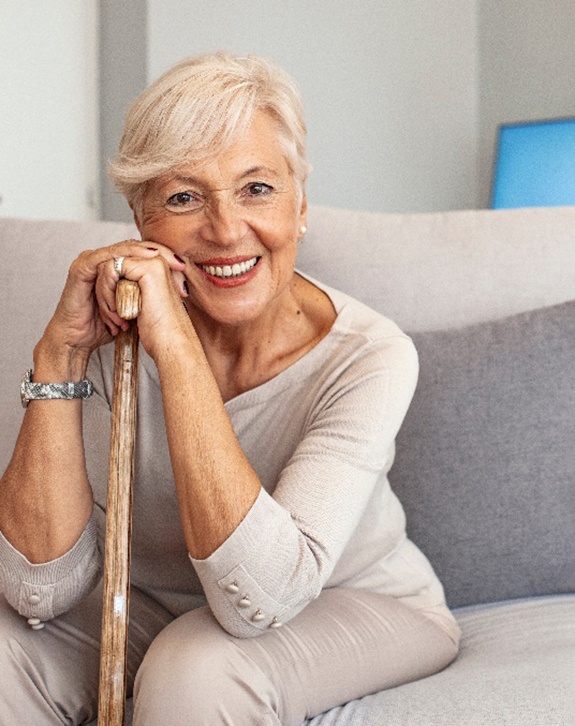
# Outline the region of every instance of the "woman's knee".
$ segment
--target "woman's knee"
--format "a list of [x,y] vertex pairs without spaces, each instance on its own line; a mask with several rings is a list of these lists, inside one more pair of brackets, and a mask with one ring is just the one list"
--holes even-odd
[[246,723],[279,724],[279,720],[274,715],[277,711],[277,696],[274,686],[262,668],[245,652],[244,641],[236,639],[224,631],[207,608],[201,608],[179,618],[162,632],[151,645],[137,674],[134,694],[135,698],[134,726],[162,723],[168,726],[205,724],[211,726],[215,723],[228,724]]

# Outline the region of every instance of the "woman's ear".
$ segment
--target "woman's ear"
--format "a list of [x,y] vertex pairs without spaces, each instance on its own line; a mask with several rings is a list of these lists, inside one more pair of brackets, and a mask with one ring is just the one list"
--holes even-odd
[[304,191],[302,198],[300,209],[299,218],[299,228],[301,236],[303,236],[307,230],[307,211],[308,207],[306,195]]

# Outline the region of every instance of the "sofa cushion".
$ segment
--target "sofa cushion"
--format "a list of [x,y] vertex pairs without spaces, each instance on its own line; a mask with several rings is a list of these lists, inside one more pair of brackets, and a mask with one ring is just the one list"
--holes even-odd
[[397,440],[397,457],[389,479],[406,508],[409,535],[425,551],[443,582],[451,607],[532,595],[575,592],[575,301],[455,330],[413,334],[420,356],[421,374],[415,396]]
[[351,702],[307,721],[307,726],[438,726],[566,726],[575,722],[575,596],[560,596],[469,608],[455,613],[463,632],[461,651],[456,661],[443,671],[430,677]]

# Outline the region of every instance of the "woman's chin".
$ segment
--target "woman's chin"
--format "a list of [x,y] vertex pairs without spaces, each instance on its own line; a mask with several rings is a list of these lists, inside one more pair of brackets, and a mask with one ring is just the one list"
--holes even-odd
[[249,325],[257,321],[262,315],[267,306],[260,301],[250,300],[243,299],[219,304],[205,304],[199,305],[188,302],[186,305],[193,323],[197,315],[203,320],[210,320],[210,328],[214,325],[225,327],[240,327],[244,325]]

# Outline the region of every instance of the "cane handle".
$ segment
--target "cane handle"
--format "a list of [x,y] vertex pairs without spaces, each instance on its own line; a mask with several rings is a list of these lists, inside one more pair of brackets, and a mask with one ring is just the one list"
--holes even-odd
[[132,320],[136,318],[141,308],[141,295],[140,288],[137,282],[125,279],[120,279],[117,286],[116,295],[116,306],[118,314],[125,320]]

